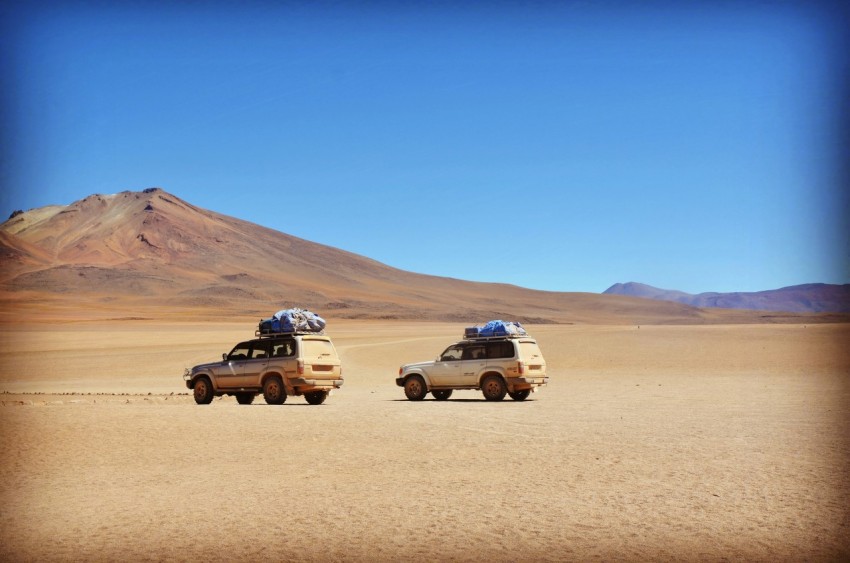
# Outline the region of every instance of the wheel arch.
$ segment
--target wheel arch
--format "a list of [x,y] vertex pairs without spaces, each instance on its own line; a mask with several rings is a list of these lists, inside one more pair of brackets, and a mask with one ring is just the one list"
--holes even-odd
[[410,377],[415,376],[419,376],[424,381],[426,389],[426,393],[430,391],[432,386],[430,380],[427,375],[427,374],[420,370],[416,370],[405,373],[404,378],[405,383]]
[[283,375],[280,371],[276,370],[268,370],[261,375],[261,383],[264,383],[266,379],[267,379],[272,376],[277,376],[283,379]]
[[479,389],[484,379],[492,375],[497,376],[502,379],[507,387],[511,388],[508,378],[505,375],[501,370],[495,369],[490,368],[483,371],[480,375],[479,373],[478,382]]
[[285,375],[285,374],[277,370],[269,370],[261,375],[260,380],[260,388],[262,389],[269,378],[277,376],[281,381],[288,394],[290,394],[291,388]]
[[214,393],[220,392],[216,383],[216,378],[212,376],[212,374],[208,372],[199,372],[190,380],[191,388],[195,388],[194,387],[197,381],[203,378],[207,379],[209,381]]

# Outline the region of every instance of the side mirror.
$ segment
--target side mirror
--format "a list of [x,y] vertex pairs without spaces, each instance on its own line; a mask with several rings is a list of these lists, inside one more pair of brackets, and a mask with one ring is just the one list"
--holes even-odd
[[227,353],[222,353],[222,360],[225,361],[227,360]]

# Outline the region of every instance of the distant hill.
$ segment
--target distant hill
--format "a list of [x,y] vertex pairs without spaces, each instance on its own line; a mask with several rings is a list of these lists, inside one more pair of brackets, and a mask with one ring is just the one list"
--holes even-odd
[[90,196],[66,206],[51,206],[14,214],[0,226],[0,320],[47,319],[154,318],[198,319],[257,318],[289,306],[307,307],[327,317],[434,320],[475,323],[500,318],[529,323],[598,323],[625,324],[796,321],[774,315],[767,317],[755,313],[701,309],[680,303],[653,301],[626,296],[536,291],[507,284],[473,282],[402,271],[368,258],[312,242],[195,206],[156,187],[142,191]]
[[692,294],[674,290],[666,290],[639,283],[616,283],[606,290],[602,294],[629,296],[680,303],[703,308],[717,308],[806,313],[850,313],[850,284],[836,285],[816,283],[791,286],[778,289],[755,292],[745,292],[723,293],[712,292]]

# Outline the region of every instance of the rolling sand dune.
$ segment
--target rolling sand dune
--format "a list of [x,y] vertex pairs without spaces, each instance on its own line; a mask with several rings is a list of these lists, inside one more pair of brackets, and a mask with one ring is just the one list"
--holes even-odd
[[182,367],[214,358],[251,332],[245,323],[195,325],[145,321],[29,326],[21,332],[4,328],[0,372],[3,478],[0,483],[0,557],[5,561],[36,560],[473,560],[670,560],[826,561],[850,559],[850,412],[850,361],[844,347],[850,336],[849,325],[648,326],[531,326],[548,360],[551,384],[525,402],[486,403],[477,391],[457,392],[450,401],[409,403],[393,382],[399,363],[432,358],[459,334],[464,324],[334,321],[328,325],[344,363],[345,386],[319,407],[294,397],[281,407],[240,406],[230,397],[197,407],[181,384]]

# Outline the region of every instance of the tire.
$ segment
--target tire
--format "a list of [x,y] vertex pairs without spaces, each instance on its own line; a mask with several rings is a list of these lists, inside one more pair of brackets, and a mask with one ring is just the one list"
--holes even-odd
[[237,402],[241,405],[250,405],[254,400],[256,396],[256,393],[237,393],[236,398]]
[[328,391],[314,391],[305,393],[305,398],[308,403],[312,405],[321,405],[326,399],[328,395]]
[[405,380],[404,387],[405,394],[408,399],[412,401],[419,401],[425,398],[428,391],[422,376],[414,375],[409,377]]
[[206,377],[200,377],[195,382],[193,386],[193,393],[195,402],[200,405],[210,404],[214,396],[214,391],[210,380]]
[[436,400],[440,401],[444,401],[449,399],[452,394],[453,390],[451,389],[445,389],[441,390],[434,390],[430,392]]
[[497,375],[489,375],[482,380],[481,387],[482,392],[486,400],[491,401],[499,401],[503,400],[507,392],[507,387],[503,379]]
[[284,403],[287,397],[284,386],[280,377],[276,376],[273,376],[266,379],[263,385],[263,393],[265,402],[270,405],[280,405]]
[[512,392],[508,392],[511,398],[516,401],[524,401],[530,394],[530,389],[523,390]]

